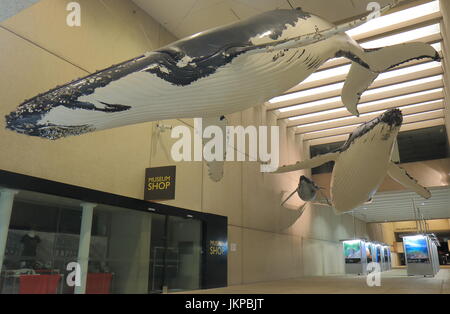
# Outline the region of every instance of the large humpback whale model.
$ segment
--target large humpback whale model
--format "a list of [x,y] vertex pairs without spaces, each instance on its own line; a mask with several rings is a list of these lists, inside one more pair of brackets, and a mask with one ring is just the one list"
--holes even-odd
[[[392,161],[397,136],[403,121],[402,112],[397,109],[391,109],[373,120],[361,125],[352,133],[347,141],[338,151],[322,155],[288,166],[281,167],[274,173],[284,173],[317,167],[327,162],[334,161],[335,163],[331,178],[331,202],[327,201],[325,205],[331,205],[337,213],[347,212],[371,200],[387,175],[414,192],[427,199],[431,197],[430,191],[417,183],[407,172]],[[305,201],[314,202],[319,191],[318,187],[309,179],[302,176],[296,193]]]
[[[336,26],[317,16],[298,9],[270,11],[240,22],[201,33],[179,41],[155,51],[56,88],[26,101],[6,117],[6,127],[20,133],[54,140],[71,135],[78,135],[93,131],[158,120],[181,118],[217,117],[236,112],[261,104],[283,93],[301,82],[328,60],[337,57],[345,57],[354,61],[342,94],[343,102],[350,112],[357,115],[357,104],[362,94],[380,73],[411,59],[424,58],[440,59],[438,53],[429,45],[421,43],[411,43],[376,49],[364,50],[344,32],[366,22],[368,17]],[[397,4],[397,0],[383,9],[382,13]]]

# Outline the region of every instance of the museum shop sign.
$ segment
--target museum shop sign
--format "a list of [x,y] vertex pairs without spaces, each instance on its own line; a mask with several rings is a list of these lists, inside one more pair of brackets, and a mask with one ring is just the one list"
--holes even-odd
[[175,199],[176,168],[176,166],[169,166],[167,167],[150,168],[146,169],[145,188],[144,197],[146,201],[161,200],[171,200]]

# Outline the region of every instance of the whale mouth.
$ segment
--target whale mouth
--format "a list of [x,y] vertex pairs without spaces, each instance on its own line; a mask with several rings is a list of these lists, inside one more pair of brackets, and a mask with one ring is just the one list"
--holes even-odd
[[37,124],[42,114],[34,114],[26,116],[20,116],[14,112],[4,118],[6,118],[6,128],[12,131],[30,136],[52,140],[56,140],[70,136],[80,135],[94,131],[96,129],[91,125],[85,125],[69,126],[65,125],[43,124]]
[[382,115],[380,120],[385,123],[389,125],[389,126],[393,126],[398,127],[402,125],[403,121],[403,116],[402,112],[398,109],[391,109],[387,111]]

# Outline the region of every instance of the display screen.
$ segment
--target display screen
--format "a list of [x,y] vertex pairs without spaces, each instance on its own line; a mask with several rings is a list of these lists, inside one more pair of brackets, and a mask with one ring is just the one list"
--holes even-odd
[[345,261],[347,264],[351,264],[360,263],[361,261],[361,241],[357,240],[359,241],[346,241],[343,243],[344,247],[344,251]]
[[424,236],[414,236],[412,237],[403,237],[406,258],[408,263],[425,263],[429,262],[429,257],[428,253],[427,240]]
[[376,260],[377,262],[381,262],[381,248],[382,247],[378,246],[376,248]]
[[370,250],[372,258],[372,262],[377,262],[376,255],[376,246],[374,244],[370,244]]
[[373,259],[372,256],[372,245],[368,243],[366,243],[366,251],[367,263],[371,263]]

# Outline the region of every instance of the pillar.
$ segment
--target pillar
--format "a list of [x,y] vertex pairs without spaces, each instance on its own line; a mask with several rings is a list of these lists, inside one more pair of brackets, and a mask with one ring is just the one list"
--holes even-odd
[[78,262],[80,266],[81,274],[81,285],[75,288],[75,294],[85,294],[86,290],[87,279],[88,269],[89,255],[91,236],[93,213],[94,208],[98,205],[90,203],[83,203],[81,205],[83,213],[82,214],[82,218],[80,236],[78,255]]
[[13,205],[14,197],[18,192],[18,191],[6,189],[0,189],[0,273],[3,265],[5,251],[9,228],[10,221]]

